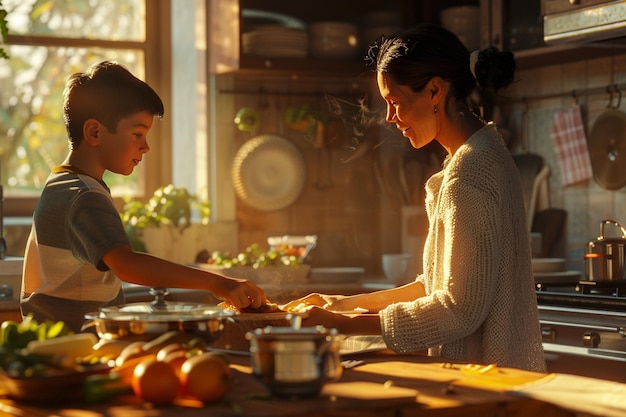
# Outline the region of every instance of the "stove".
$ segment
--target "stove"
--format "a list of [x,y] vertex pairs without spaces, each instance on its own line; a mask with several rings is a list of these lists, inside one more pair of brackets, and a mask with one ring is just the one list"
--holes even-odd
[[569,282],[536,282],[536,291],[544,349],[549,372],[570,373],[612,380],[626,383],[626,281],[595,281],[577,280]]

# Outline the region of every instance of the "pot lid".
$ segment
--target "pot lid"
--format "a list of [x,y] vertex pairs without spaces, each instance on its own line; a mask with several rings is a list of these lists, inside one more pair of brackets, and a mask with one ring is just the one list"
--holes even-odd
[[140,320],[149,322],[166,321],[182,321],[215,318],[223,318],[232,316],[236,312],[216,305],[197,303],[175,302],[160,303],[150,302],[144,303],[132,303],[118,306],[106,307],[101,308],[99,312],[86,315],[86,318],[91,319],[97,318],[104,319],[109,319],[119,321],[133,321]]
[[588,142],[590,158],[595,181],[603,188],[610,190],[620,189],[626,185],[626,114],[618,110],[607,110],[600,115],[596,120],[591,130]]

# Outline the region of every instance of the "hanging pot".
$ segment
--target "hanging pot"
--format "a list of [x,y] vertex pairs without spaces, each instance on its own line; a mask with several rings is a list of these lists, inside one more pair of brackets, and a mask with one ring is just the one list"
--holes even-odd
[[[595,240],[588,242],[585,255],[584,254],[586,274],[587,279],[591,281],[604,281],[623,280],[626,278],[624,273],[626,238],[626,230],[618,222],[611,220],[603,220],[600,224],[600,234]],[[618,238],[606,238],[604,235],[604,228],[606,224],[612,224],[621,230],[622,237]]]

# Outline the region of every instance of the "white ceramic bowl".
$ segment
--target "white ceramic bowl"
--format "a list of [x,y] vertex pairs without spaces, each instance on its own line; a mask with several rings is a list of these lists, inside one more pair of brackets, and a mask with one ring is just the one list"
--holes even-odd
[[288,251],[291,250],[297,253],[297,255],[300,259],[304,260],[312,249],[316,247],[317,241],[317,235],[284,235],[282,236],[271,236],[266,239],[270,249],[280,249]]
[[397,253],[395,254],[383,254],[381,258],[382,266],[383,271],[387,279],[395,283],[403,281],[406,277],[412,256],[406,253]]

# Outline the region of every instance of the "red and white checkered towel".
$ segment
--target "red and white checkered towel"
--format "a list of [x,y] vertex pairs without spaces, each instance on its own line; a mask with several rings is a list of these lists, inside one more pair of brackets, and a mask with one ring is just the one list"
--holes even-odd
[[584,126],[581,114],[580,105],[575,105],[569,109],[557,111],[554,115],[550,137],[554,145],[558,163],[560,168],[562,185],[566,186],[588,180],[592,178],[592,170]]

